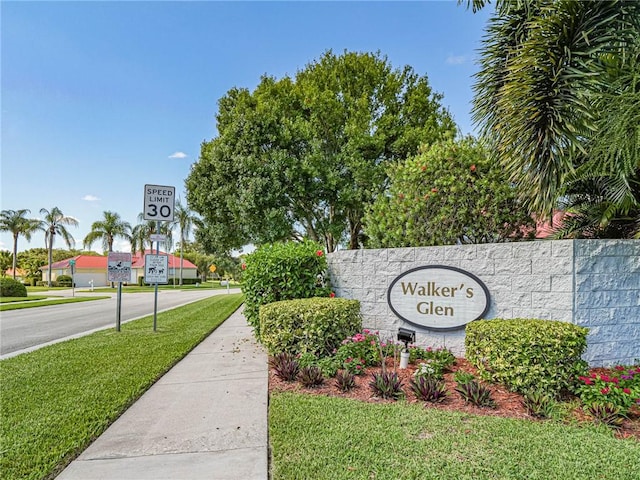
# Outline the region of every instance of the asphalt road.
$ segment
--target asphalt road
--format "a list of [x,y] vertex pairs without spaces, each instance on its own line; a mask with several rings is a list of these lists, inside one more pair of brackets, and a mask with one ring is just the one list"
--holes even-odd
[[[115,293],[112,298],[79,303],[74,303],[0,312],[0,358],[6,358],[26,349],[34,349],[52,342],[89,333],[96,330],[111,327],[115,328],[117,301]],[[218,294],[227,294],[226,290],[217,290],[209,289],[181,291],[177,290],[160,290],[158,294],[158,312],[176,307]],[[122,294],[121,315],[121,322],[153,314],[154,304],[154,292],[148,293],[132,293]],[[241,292],[239,289],[230,289],[231,293]],[[54,294],[58,296],[64,294],[57,290]],[[76,292],[76,296],[90,295]],[[102,292],[94,295],[104,295]],[[70,289],[66,294],[70,295]]]

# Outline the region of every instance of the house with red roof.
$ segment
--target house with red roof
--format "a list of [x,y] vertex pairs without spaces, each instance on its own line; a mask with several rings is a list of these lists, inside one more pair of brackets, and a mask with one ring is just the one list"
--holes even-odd
[[[79,255],[74,257],[56,262],[52,264],[52,281],[55,281],[58,276],[65,275],[71,276],[71,260],[75,260],[75,270],[73,277],[76,287],[98,287],[110,285],[107,279],[108,256]],[[132,255],[131,278],[129,283],[137,285],[139,277],[144,277],[144,256],[152,253],[151,249]],[[164,252],[159,253],[168,256],[169,284],[175,278],[177,283],[180,277],[180,258]],[[197,267],[188,260],[183,259],[183,279],[198,279]],[[43,281],[48,281],[48,265],[41,267]]]

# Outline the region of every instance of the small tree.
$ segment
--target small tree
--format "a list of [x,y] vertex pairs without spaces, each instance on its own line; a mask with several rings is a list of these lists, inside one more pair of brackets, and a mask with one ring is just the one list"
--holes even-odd
[[196,217],[188,207],[183,205],[179,199],[175,206],[175,218],[173,225],[178,227],[180,232],[180,260],[179,281],[179,285],[183,285],[183,255],[184,245],[187,240],[193,226]]
[[[12,266],[13,260],[11,252],[7,250],[0,250],[0,276],[5,276],[8,268]],[[15,268],[14,271],[15,274]]]
[[259,309],[261,305],[278,301],[316,297],[325,297],[329,296],[330,288],[324,283],[324,276],[327,266],[326,259],[320,243],[307,240],[299,243],[295,242],[265,244],[247,257],[243,280],[243,291],[245,295],[245,306],[244,313],[248,321],[254,328],[255,334],[259,337]]
[[533,235],[535,230],[533,221],[520,205],[516,197],[516,192],[505,176],[500,166],[493,164],[488,160],[485,150],[471,137],[460,141],[446,141],[435,144],[416,156],[391,168],[389,173],[390,185],[386,195],[378,197],[365,217],[365,233],[369,236],[369,247],[398,247],[510,241]]
[[13,273],[12,277],[15,281],[16,276],[17,262],[17,251],[18,239],[20,235],[24,236],[27,241],[31,241],[31,234],[38,230],[42,229],[40,220],[30,219],[25,216],[31,211],[25,208],[20,210],[3,210],[0,213],[0,231],[7,231],[12,233],[13,237],[13,259],[12,263]]

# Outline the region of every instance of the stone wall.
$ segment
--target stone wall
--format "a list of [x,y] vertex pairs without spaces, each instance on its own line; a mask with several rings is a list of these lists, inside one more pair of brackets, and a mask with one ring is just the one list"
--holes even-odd
[[417,344],[448,347],[461,356],[464,352],[464,330],[441,333],[407,324],[395,316],[387,303],[387,289],[396,277],[407,270],[427,265],[439,265],[457,267],[474,274],[487,286],[491,297],[490,308],[485,318],[536,318],[566,321],[590,328],[585,358],[591,365],[609,365],[618,362],[628,364],[640,358],[640,240],[562,240],[434,247],[337,251],[328,256],[330,278],[337,296],[361,300],[363,327],[378,330],[387,338],[395,338],[398,328],[405,327],[417,330]]

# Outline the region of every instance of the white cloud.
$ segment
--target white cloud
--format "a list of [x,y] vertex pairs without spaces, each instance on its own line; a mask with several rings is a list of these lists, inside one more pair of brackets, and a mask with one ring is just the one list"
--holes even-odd
[[188,155],[183,152],[179,151],[177,151],[168,157],[168,158],[175,159],[182,159],[187,157]]
[[114,242],[113,249],[114,251],[125,252],[130,252],[131,250],[131,245],[129,241],[128,240],[120,239],[115,239]]
[[90,194],[88,194],[83,197],[82,196],[82,200],[92,202],[100,200],[100,198]]
[[467,61],[467,57],[462,55],[459,56],[449,55],[446,60],[446,63],[450,65],[458,65],[463,64]]

